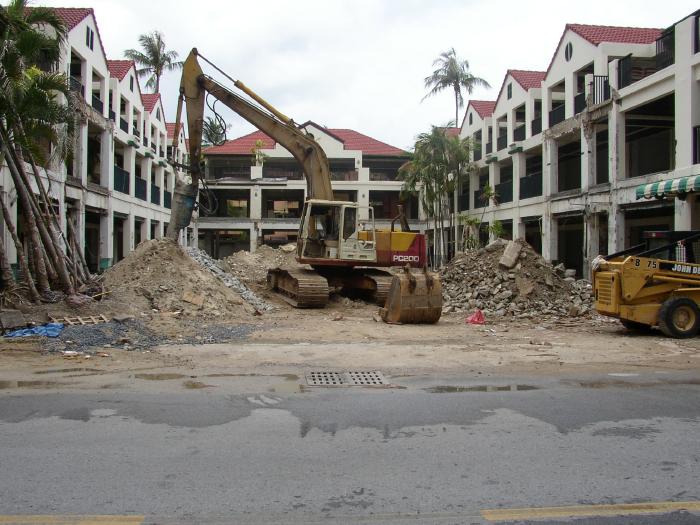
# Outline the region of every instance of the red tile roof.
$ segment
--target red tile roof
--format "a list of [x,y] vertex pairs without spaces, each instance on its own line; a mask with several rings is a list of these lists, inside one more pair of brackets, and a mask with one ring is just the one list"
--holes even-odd
[[519,70],[509,69],[508,72],[526,91],[532,88],[539,88],[546,75],[546,71],[541,71]]
[[454,127],[447,127],[445,128],[444,128],[446,136],[451,137],[455,136],[459,136],[460,130],[462,128]]
[[478,113],[481,118],[491,116],[495,107],[496,101],[470,100],[467,107],[471,106]]
[[72,8],[56,7],[54,10],[56,14],[63,22],[66,26],[66,29],[69,31],[79,24],[83,19],[92,14],[94,17],[94,12],[92,8]]
[[107,65],[111,76],[116,78],[121,81],[132,67],[136,67],[132,60],[107,60]]
[[[405,151],[350,129],[332,129],[320,128],[342,142],[345,150],[361,150],[365,155],[388,156],[401,156],[406,155]],[[205,150],[206,154],[226,155],[250,155],[257,141],[262,141],[262,149],[271,149],[275,147],[275,141],[261,131],[256,131],[235,139],[226,141],[223,145],[210,147]]]
[[663,30],[656,28],[623,27],[613,26],[593,25],[575,24],[566,24],[565,32],[568,28],[593,44],[598,45],[603,42],[625,43],[638,44],[646,44],[654,42],[661,34]]
[[[175,132],[175,123],[166,123],[167,137],[170,139],[174,138]],[[181,124],[181,130],[182,128],[182,122]]]
[[160,93],[155,93],[151,94],[149,93],[147,94],[141,94],[141,98],[144,108],[148,113],[152,112],[160,98]]

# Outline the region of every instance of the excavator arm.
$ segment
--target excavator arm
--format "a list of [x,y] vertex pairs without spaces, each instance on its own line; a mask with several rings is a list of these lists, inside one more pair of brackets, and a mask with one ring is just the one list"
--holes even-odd
[[[176,177],[171,214],[167,237],[177,239],[180,231],[190,223],[202,175],[202,140],[205,100],[207,92],[288,150],[300,164],[307,182],[309,198],[315,199],[332,200],[331,178],[328,160],[321,146],[309,135],[298,128],[293,121],[281,113],[239,81],[234,81],[235,86],[261,105],[263,109],[245,99],[203,73],[199,63],[197,50],[195,47],[184,62],[178,104],[175,127],[176,138],[180,129],[183,101],[186,108],[186,114],[189,142],[190,175],[191,181],[187,182]],[[174,142],[173,157],[175,157],[177,140]]]

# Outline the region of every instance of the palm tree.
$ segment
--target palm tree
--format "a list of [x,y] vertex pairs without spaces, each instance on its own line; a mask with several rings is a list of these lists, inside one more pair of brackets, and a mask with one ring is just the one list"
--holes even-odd
[[455,49],[451,49],[443,53],[433,62],[433,66],[438,66],[431,75],[425,78],[425,86],[429,91],[422,100],[423,100],[448,88],[453,89],[455,100],[455,125],[459,127],[459,109],[463,106],[464,102],[462,91],[464,90],[471,95],[475,87],[491,88],[486,80],[475,76],[469,71],[469,64],[467,60],[460,60],[457,56]]
[[124,54],[127,58],[132,60],[141,67],[136,73],[141,77],[149,77],[145,87],[152,89],[155,94],[159,92],[160,79],[164,72],[178,69],[182,67],[182,61],[177,61],[178,53],[172,50],[166,50],[165,44],[162,33],[155,31],[153,33],[140,35],[138,40],[144,52],[133,49],[126,50]]
[[210,117],[206,117],[203,123],[202,138],[205,145],[221,145],[226,139],[226,132],[230,129],[231,125],[226,123],[221,120]]

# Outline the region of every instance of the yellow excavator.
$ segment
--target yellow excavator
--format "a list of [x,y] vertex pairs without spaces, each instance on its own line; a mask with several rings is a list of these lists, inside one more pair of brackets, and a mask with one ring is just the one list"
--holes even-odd
[[[425,235],[408,230],[408,224],[401,211],[388,231],[375,228],[374,210],[355,202],[334,200],[329,163],[324,151],[311,136],[240,81],[232,79],[193,49],[184,62],[175,124],[176,136],[180,129],[183,102],[185,106],[189,140],[189,182],[176,178],[167,237],[176,240],[180,231],[190,223],[199,191],[199,184],[202,177],[202,141],[205,98],[209,94],[269,136],[293,155],[303,170],[308,189],[298,232],[296,258],[301,266],[290,269],[277,268],[269,270],[267,280],[270,287],[295,307],[304,308],[322,307],[328,304],[330,289],[340,289],[346,293],[364,293],[370,295],[382,308],[379,313],[387,323],[434,323],[439,320],[442,309],[442,294],[439,276],[427,270],[427,252]],[[253,101],[248,100],[203,73],[199,58],[206,62],[227,78]],[[402,271],[395,275],[379,268],[403,267]],[[396,219],[401,221],[402,231],[393,230]]]
[[625,327],[632,330],[648,330],[656,326],[667,336],[678,338],[692,337],[700,333],[700,231],[654,231],[644,233],[644,243],[605,257],[598,256],[593,262],[593,281],[596,311],[600,314],[618,318]]

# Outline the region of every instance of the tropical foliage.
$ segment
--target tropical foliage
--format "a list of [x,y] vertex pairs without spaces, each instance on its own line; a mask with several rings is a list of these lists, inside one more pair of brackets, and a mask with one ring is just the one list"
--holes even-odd
[[[419,134],[413,150],[412,159],[401,168],[400,173],[404,182],[403,190],[420,193],[420,203],[425,213],[433,222],[433,230],[435,234],[432,247],[432,259],[434,268],[447,263],[449,239],[449,234],[453,227],[453,217],[450,206],[457,185],[466,178],[472,169],[469,159],[471,145],[469,139],[449,135],[445,127],[433,126],[430,132]],[[449,225],[447,229],[446,220]]]
[[424,79],[425,88],[429,90],[423,99],[424,100],[429,97],[437,94],[446,89],[453,90],[455,101],[455,125],[459,127],[459,110],[464,104],[463,90],[472,95],[474,88],[478,87],[491,88],[487,81],[472,74],[469,69],[469,64],[467,60],[460,60],[454,48],[442,53],[433,63],[436,68],[433,73]]
[[183,63],[178,60],[178,52],[171,50],[167,50],[162,33],[155,31],[149,34],[143,34],[139,36],[138,40],[142,50],[130,49],[126,50],[124,54],[127,58],[133,60],[139,67],[136,73],[141,77],[148,77],[146,84],[147,88],[152,89],[154,93],[160,92],[160,79],[165,72],[180,69]]
[[230,124],[225,124],[222,119],[216,119],[212,117],[206,117],[203,123],[202,137],[204,145],[221,145],[226,139],[226,132],[231,128]]

